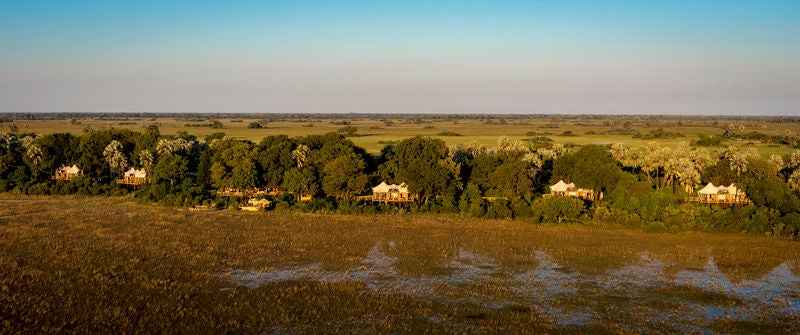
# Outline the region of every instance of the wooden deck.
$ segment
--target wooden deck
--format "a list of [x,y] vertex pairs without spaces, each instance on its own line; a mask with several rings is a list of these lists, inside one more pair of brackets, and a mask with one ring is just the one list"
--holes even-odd
[[289,193],[281,189],[273,188],[265,188],[243,189],[233,189],[229,188],[221,190],[212,191],[210,192],[220,196],[239,197],[271,196],[277,196]]
[[369,197],[373,203],[394,204],[408,204],[413,203],[417,201],[417,196],[403,197],[397,197],[377,195],[374,195]]
[[688,202],[692,202],[705,205],[733,206],[745,206],[753,203],[750,199],[740,200],[724,200],[708,199],[702,200],[698,197],[684,197],[681,201]]
[[117,184],[124,185],[135,189],[136,188],[140,188],[143,184],[147,183],[146,182],[145,178],[127,177],[125,178],[115,180]]
[[69,181],[75,178],[82,176],[82,174],[73,174],[61,173],[57,173],[49,178],[52,180],[60,181],[59,180],[65,181]]

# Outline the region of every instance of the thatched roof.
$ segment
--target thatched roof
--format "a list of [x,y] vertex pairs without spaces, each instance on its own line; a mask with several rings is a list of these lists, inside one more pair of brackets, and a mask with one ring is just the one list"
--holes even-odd
[[129,170],[124,173],[125,178],[126,177],[145,178],[146,178],[146,172],[142,169],[143,170],[138,170],[132,167]]
[[551,191],[554,192],[565,192],[569,190],[573,190],[576,188],[575,187],[574,183],[568,183],[570,184],[565,183],[562,179],[560,181],[550,187]]

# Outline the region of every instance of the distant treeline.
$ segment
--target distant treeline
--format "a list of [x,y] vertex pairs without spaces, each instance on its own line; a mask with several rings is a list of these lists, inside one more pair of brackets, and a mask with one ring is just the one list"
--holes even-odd
[[545,119],[555,121],[605,120],[625,122],[633,120],[638,121],[672,121],[677,122],[704,121],[716,122],[739,121],[755,121],[769,123],[800,123],[800,116],[735,116],[717,115],[713,116],[697,115],[618,115],[596,114],[426,114],[392,113],[143,113],[68,113],[58,112],[44,113],[0,113],[0,122],[10,122],[14,120],[51,120],[92,119],[118,121],[123,121],[131,119],[151,119],[168,118],[195,121],[225,119],[296,120],[302,122],[310,120],[351,119],[450,120],[476,120],[538,120]]
[[[375,157],[340,133],[299,137],[269,136],[256,143],[227,137],[221,131],[200,139],[183,131],[176,136],[162,136],[156,124],[140,132],[123,129],[93,130],[78,136],[66,133],[40,135],[0,133],[0,191],[28,194],[52,194],[131,195],[140,199],[177,206],[229,207],[244,199],[219,196],[214,190],[277,189],[286,194],[273,196],[276,210],[298,210],[349,213],[404,212],[451,213],[455,215],[491,218],[512,218],[535,222],[569,222],[637,227],[653,231],[711,230],[752,233],[797,238],[800,231],[800,152],[764,159],[754,151],[729,147],[714,151],[683,145],[676,148],[662,147],[654,142],[646,147],[611,145],[561,146],[544,137],[524,142],[501,137],[495,146],[447,146],[442,139],[416,136],[388,144]],[[708,182],[718,185],[734,184],[745,192],[753,204],[736,207],[712,206],[682,201]],[[404,207],[375,203],[360,198],[381,182],[405,184],[418,200]],[[603,195],[603,200],[591,201],[562,196],[547,196],[551,185],[560,180]],[[146,171],[147,183],[133,190],[116,182],[131,166]],[[50,179],[58,168],[64,166],[77,165],[84,174],[67,181]],[[312,201],[298,202],[299,194],[312,195]]]

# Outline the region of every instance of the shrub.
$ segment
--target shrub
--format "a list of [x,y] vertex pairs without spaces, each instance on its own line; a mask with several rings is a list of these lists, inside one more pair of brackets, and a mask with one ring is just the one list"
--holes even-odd
[[546,198],[540,198],[533,202],[532,207],[532,211],[534,218],[538,217],[542,222],[555,222],[560,223],[565,220],[573,220],[578,218],[584,211],[586,206],[585,202],[579,199],[575,198],[560,196],[553,196]]

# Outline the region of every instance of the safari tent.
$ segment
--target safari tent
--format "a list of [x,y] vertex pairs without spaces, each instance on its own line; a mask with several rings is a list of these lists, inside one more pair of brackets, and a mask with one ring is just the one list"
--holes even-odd
[[75,165],[69,166],[63,165],[56,170],[54,176],[50,179],[57,180],[64,180],[68,181],[75,177],[82,176],[82,170]]
[[142,169],[136,169],[132,167],[127,171],[124,174],[123,178],[117,180],[117,184],[132,185],[141,185],[145,183],[147,177],[147,173]]
[[728,186],[721,185],[716,187],[713,183],[709,183],[698,192],[699,202],[704,203],[738,204],[744,204],[751,203],[744,192],[738,188],[733,183]]
[[575,183],[566,183],[562,180],[560,180],[555,184],[550,186],[551,191],[549,195],[550,196],[558,195],[563,196],[574,197],[590,201],[593,201],[602,199],[602,192],[598,193],[591,189],[576,188]]
[[410,194],[408,187],[405,183],[398,184],[388,184],[382,181],[380,184],[372,188],[372,200],[375,202],[382,202],[386,203],[393,202],[411,202],[415,200],[414,196]]

